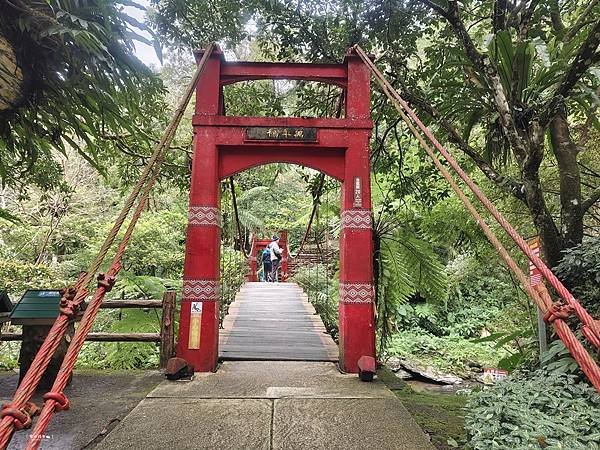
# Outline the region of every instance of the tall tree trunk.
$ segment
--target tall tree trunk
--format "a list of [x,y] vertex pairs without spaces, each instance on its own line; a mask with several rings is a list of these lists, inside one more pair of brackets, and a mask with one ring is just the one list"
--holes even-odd
[[23,96],[23,75],[22,70],[18,63],[13,46],[4,36],[0,35],[0,114],[4,111],[14,109],[19,103]]
[[580,171],[577,162],[578,149],[571,137],[566,115],[563,110],[550,122],[550,131],[553,150],[558,166],[560,182],[561,224],[561,232],[563,244],[566,248],[581,244],[583,237],[583,216]]
[[543,254],[546,262],[551,268],[557,265],[561,258],[561,253],[563,246],[561,236],[549,211],[546,206],[537,169],[523,170],[523,182],[526,194],[527,202],[533,221],[541,240]]

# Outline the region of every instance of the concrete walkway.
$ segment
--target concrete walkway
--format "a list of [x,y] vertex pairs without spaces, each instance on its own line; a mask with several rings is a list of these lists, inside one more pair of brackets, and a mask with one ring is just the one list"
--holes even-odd
[[333,363],[319,362],[256,361],[227,361],[222,364],[217,373],[197,374],[192,381],[164,382],[151,392],[96,448],[102,450],[128,450],[135,449],[154,450],[230,449],[249,450],[362,449],[433,450],[429,440],[393,393],[379,381],[364,384],[354,375],[341,374]]
[[336,362],[338,358],[338,347],[327,332],[319,316],[300,287],[295,283],[249,283],[244,284],[231,305],[223,324],[224,329],[220,333],[219,351],[221,360],[261,360],[326,361]]
[[[72,384],[64,390],[71,403],[71,410],[55,414],[40,446],[41,450],[70,450],[91,449],[133,409],[145,398],[148,393],[165,379],[158,371],[94,371],[90,370],[84,371],[78,370],[74,375]],[[17,387],[18,374],[3,371],[0,375],[0,403],[10,402]],[[16,432],[7,450],[22,450],[25,446],[32,429]],[[44,392],[37,393],[33,399],[39,405],[43,404],[41,397]]]
[[102,450],[227,449],[246,450],[365,449],[428,450],[433,449],[427,437],[395,396],[382,382],[364,383],[355,375],[341,374],[337,368],[338,349],[301,289],[295,284],[245,283],[230,309],[220,339],[222,364],[216,373],[198,373],[192,381],[164,382],[151,392],[96,448]]

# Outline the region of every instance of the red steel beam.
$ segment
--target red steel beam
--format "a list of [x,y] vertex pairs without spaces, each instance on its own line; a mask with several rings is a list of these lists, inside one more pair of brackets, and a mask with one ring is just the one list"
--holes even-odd
[[192,125],[207,127],[212,126],[235,127],[251,127],[255,126],[270,127],[315,127],[321,129],[327,128],[332,129],[369,130],[373,129],[373,121],[370,119],[343,118],[343,119],[323,117],[316,118],[292,117],[263,117],[241,116],[224,116],[199,114],[195,114],[192,119]]
[[339,64],[317,64],[295,63],[276,63],[254,62],[224,62],[221,66],[221,72],[220,79],[221,85],[225,85],[243,81],[267,79],[282,80],[301,80],[321,82],[336,85],[342,87],[347,87],[347,69],[345,65]]

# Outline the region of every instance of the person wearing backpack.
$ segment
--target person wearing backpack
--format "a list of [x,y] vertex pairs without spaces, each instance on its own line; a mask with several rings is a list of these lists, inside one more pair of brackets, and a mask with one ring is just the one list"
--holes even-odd
[[271,266],[271,282],[278,282],[277,273],[280,262],[282,258],[283,250],[279,246],[279,237],[275,235],[272,237],[272,241],[269,245],[268,248],[270,252]]
[[271,280],[271,272],[272,268],[271,259],[270,249],[267,247],[263,250],[262,254],[261,259],[263,267],[263,271],[264,281],[267,282]]

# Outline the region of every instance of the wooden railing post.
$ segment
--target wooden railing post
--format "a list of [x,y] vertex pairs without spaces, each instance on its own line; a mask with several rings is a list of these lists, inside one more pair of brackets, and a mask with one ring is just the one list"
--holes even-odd
[[160,367],[165,368],[168,360],[175,355],[174,323],[176,300],[176,291],[168,291],[163,294],[163,304],[160,337],[161,335],[160,348]]

